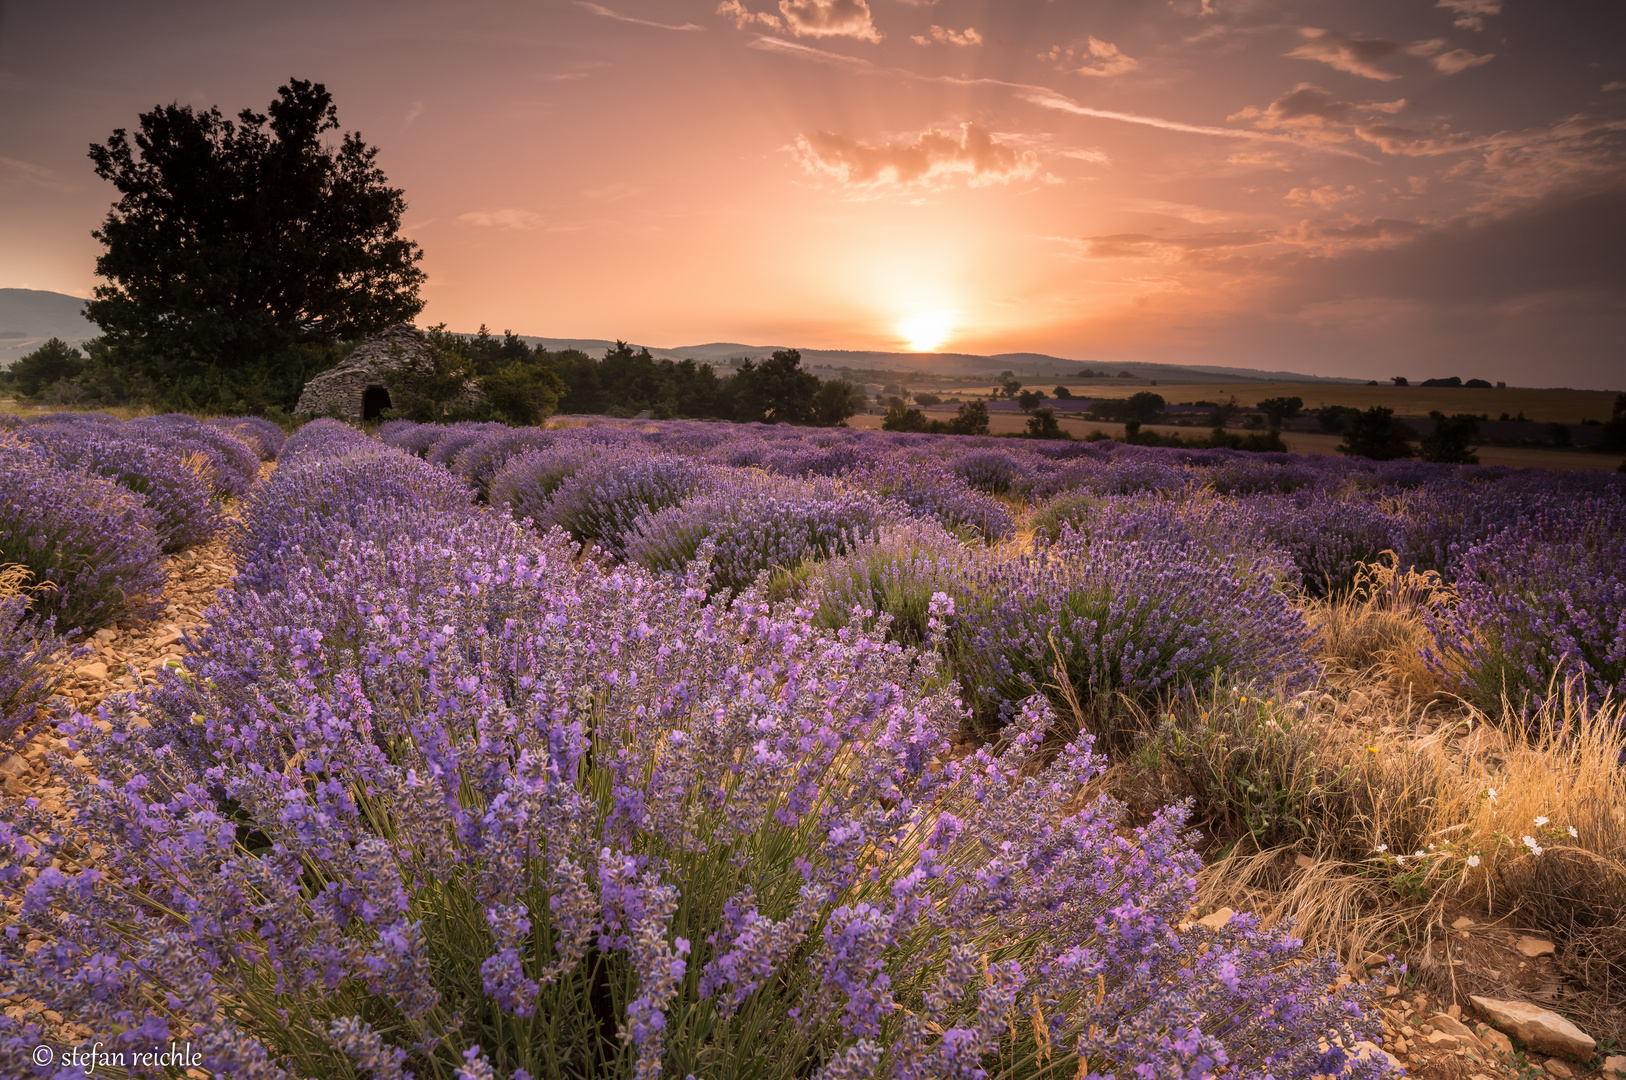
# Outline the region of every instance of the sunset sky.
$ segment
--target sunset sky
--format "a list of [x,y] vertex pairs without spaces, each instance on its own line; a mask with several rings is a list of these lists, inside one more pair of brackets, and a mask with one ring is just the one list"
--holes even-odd
[[1234,365],[1362,377],[1458,375],[1533,384],[1626,389],[1626,3],[1572,0],[1120,0],[538,0],[511,2],[21,2],[0,0],[0,284],[89,295],[98,246],[90,237],[114,195],[92,172],[86,147],[161,102],[262,110],[289,76],[323,81],[335,94],[342,124],[382,148],[380,163],[408,198],[407,230],[425,249],[427,322],[674,346],[720,341],[827,348],[1041,351],[1085,361],[1144,360]]

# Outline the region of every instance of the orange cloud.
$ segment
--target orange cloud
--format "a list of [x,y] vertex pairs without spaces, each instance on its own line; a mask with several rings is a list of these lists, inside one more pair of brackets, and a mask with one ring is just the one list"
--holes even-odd
[[1138,61],[1122,53],[1116,45],[1090,36],[1087,42],[1087,48],[1090,59],[1074,71],[1079,74],[1094,76],[1111,76],[1125,73],[1136,69],[1140,66]]
[[1231,115],[1228,119],[1252,119],[1257,127],[1271,129],[1283,128],[1318,131],[1318,138],[1328,138],[1340,141],[1349,137],[1343,134],[1334,134],[1328,129],[1355,121],[1359,117],[1375,113],[1394,114],[1404,109],[1408,103],[1404,98],[1386,102],[1355,103],[1338,99],[1325,89],[1310,83],[1300,83],[1290,92],[1263,109],[1251,106]]
[[[1038,59],[1053,62],[1059,69],[1090,76],[1109,76],[1121,74],[1137,69],[1140,65],[1138,61],[1126,55],[1115,44],[1090,36],[1083,46],[1065,48],[1054,44],[1048,51],[1036,54]],[[1074,68],[1071,64],[1081,61],[1081,66]]]
[[983,37],[975,28],[969,27],[963,32],[959,32],[933,24],[927,35],[912,35],[911,40],[920,45],[928,45],[934,43],[961,46],[971,46],[983,44]]
[[1454,25],[1459,28],[1479,31],[1484,29],[1484,17],[1499,14],[1501,10],[1501,0],[1438,0],[1436,7],[1450,10],[1456,14]]
[[827,132],[799,136],[794,151],[810,174],[825,176],[856,188],[929,186],[957,175],[966,175],[972,187],[1035,178],[1040,172],[1038,157],[1032,150],[1020,151],[999,141],[985,128],[970,122],[961,125],[960,133],[928,130],[911,143],[888,143],[870,147],[844,135]]
[[481,227],[505,228],[520,230],[536,229],[545,223],[541,215],[531,211],[513,208],[502,208],[494,210],[471,211],[458,216],[457,221]]
[[1308,40],[1285,55],[1292,57],[1321,62],[1341,71],[1381,81],[1390,81],[1401,77],[1380,67],[1378,62],[1400,50],[1399,44],[1382,38],[1357,38],[1335,31],[1307,27],[1300,30],[1300,34]]
[[752,13],[738,0],[724,0],[716,7],[716,13],[731,16],[735,21],[736,29],[742,29],[755,22],[780,31],[784,26],[778,16],[768,12]]
[[796,36],[821,37],[842,36],[870,42],[880,42],[883,36],[874,25],[867,0],[779,0],[779,9],[787,27]]

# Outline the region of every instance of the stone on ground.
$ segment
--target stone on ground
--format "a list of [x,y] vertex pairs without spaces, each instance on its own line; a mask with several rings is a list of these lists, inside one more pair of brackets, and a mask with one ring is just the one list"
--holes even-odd
[[1549,1054],[1566,1056],[1576,1060],[1587,1060],[1596,1052],[1596,1042],[1592,1037],[1558,1014],[1526,1002],[1497,1000],[1474,996],[1470,1000],[1496,1027],[1518,1039],[1534,1050]]

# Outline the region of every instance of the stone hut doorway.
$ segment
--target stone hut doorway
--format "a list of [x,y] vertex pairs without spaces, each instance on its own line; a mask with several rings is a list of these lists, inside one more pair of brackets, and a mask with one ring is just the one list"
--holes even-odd
[[381,386],[374,385],[365,387],[362,397],[362,420],[367,421],[379,418],[382,412],[391,408],[392,404],[388,390]]

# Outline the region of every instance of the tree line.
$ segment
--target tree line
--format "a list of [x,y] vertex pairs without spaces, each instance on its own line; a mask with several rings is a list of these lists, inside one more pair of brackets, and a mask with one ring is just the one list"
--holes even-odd
[[[799,350],[782,350],[761,361],[747,360],[730,374],[719,374],[711,364],[654,357],[648,350],[619,341],[597,359],[575,348],[555,351],[530,345],[510,331],[498,337],[483,326],[472,337],[451,333],[441,326],[428,331],[430,361],[426,369],[407,369],[391,377],[392,415],[424,422],[492,418],[518,424],[534,424],[557,412],[665,419],[677,418],[826,425],[838,425],[864,408],[868,400],[862,389],[842,379],[823,380],[802,368]],[[471,385],[481,392],[471,395],[465,392]]]

